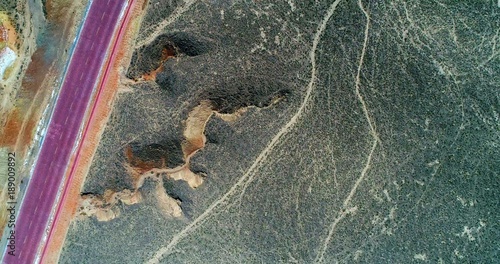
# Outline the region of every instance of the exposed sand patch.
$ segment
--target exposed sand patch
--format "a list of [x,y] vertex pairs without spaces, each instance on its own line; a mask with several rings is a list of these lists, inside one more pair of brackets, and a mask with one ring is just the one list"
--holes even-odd
[[168,174],[169,177],[175,180],[182,180],[186,181],[191,188],[196,188],[200,186],[203,182],[203,178],[200,175],[196,174],[190,170],[186,165],[184,168],[176,172]]
[[94,216],[100,221],[108,221],[113,219],[119,216],[120,212],[117,206],[120,202],[124,204],[129,205],[135,204],[141,201],[142,197],[140,192],[133,192],[129,190],[124,190],[120,192],[115,192],[108,190],[102,196],[90,194],[86,194],[81,196],[80,205],[77,216],[82,217],[90,216]]
[[181,202],[173,198],[166,193],[163,187],[163,177],[158,177],[159,181],[156,186],[155,191],[155,192],[157,199],[157,203],[158,207],[165,216],[180,217],[183,215],[182,212],[180,205]]
[[[248,109],[246,106],[245,108],[241,108],[236,111],[235,112],[230,114],[224,113],[215,112],[215,115],[223,120],[227,122],[233,122],[240,118]],[[274,104],[275,102],[271,103]]]
[[185,138],[182,145],[183,155],[184,153],[184,158],[189,164],[189,158],[193,155],[199,150],[204,147],[206,142],[206,138],[204,134],[205,128],[208,121],[214,112],[212,109],[211,103],[208,101],[202,101],[199,105],[194,108],[189,114],[187,119],[184,124],[185,128],[183,134]]

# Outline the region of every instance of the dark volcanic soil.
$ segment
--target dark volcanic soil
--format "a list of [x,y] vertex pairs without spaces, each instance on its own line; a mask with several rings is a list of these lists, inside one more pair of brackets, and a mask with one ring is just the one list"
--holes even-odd
[[[137,156],[154,160],[168,157],[170,167],[179,163],[179,150],[188,113],[204,100],[210,100],[214,110],[231,114],[243,107],[252,106],[231,122],[212,115],[206,127],[207,145],[191,158],[191,169],[206,174],[202,185],[193,190],[180,181],[163,181],[166,193],[180,201],[185,217],[169,219],[162,215],[151,196],[154,192],[146,190],[143,203],[124,208],[119,218],[103,223],[91,219],[75,221],[69,233],[61,259],[62,263],[99,260],[108,263],[142,263],[149,260],[165,263],[410,263],[424,262],[451,263],[499,263],[498,248],[500,149],[499,123],[500,103],[499,56],[495,46],[499,41],[500,11],[495,2],[376,1],[323,1],[150,1],[138,40],[143,41],[162,23],[167,25],[153,43],[137,48],[127,73],[128,78],[137,80],[130,93],[121,93],[105,132],[83,191],[101,194],[106,189],[130,188],[131,181],[124,167],[124,150],[131,145]],[[151,81],[143,81],[141,76],[159,69]]]

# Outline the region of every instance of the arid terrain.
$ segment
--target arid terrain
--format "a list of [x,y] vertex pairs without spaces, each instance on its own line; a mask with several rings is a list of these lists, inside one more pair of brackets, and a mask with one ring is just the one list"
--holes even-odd
[[111,76],[105,101],[98,104],[99,118],[89,124],[93,134],[84,144],[87,148],[74,186],[82,187],[71,191],[66,214],[56,236],[67,238],[51,248],[56,254],[49,259],[63,263],[492,263],[499,263],[500,172],[500,8],[496,1],[468,1],[266,0],[151,0],[138,3]]
[[[68,50],[71,50],[84,11],[84,3],[64,0],[44,1],[17,1],[7,0],[0,3],[0,51],[2,55],[0,59],[0,64],[5,63],[6,68],[0,81],[0,120],[1,124],[0,133],[0,189],[0,229],[3,230],[7,217],[6,204],[8,191],[7,166],[7,153],[16,153],[16,159],[15,190],[16,202],[26,186],[26,180],[34,163],[39,149],[44,128],[48,121],[60,83],[63,77],[68,56]],[[7,64],[5,53],[8,48],[12,53],[12,62]]]

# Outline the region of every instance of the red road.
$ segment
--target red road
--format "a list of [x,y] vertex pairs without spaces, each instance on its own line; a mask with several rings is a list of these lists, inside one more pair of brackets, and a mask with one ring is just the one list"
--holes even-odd
[[[130,3],[129,3],[121,24],[112,49],[109,58],[103,77],[100,83],[96,97],[90,113],[89,120],[86,124],[83,135],[82,134],[81,142],[85,141],[90,125],[96,109],[99,102],[100,96],[103,90],[107,80],[108,75],[116,55],[117,48],[121,40],[121,38],[124,33],[124,27],[128,24],[129,14],[131,9],[133,5],[134,0],[130,0]],[[50,229],[49,234],[47,241],[49,243],[53,233],[54,228],[57,223],[57,220],[60,214],[62,209],[62,205],[67,195],[74,173],[79,160],[81,151],[83,144],[79,144],[78,149],[76,155],[75,161],[72,166],[61,198],[53,221]],[[44,258],[45,254],[46,256],[47,244],[46,244],[43,250],[41,257],[41,263],[43,263]]]
[[38,261],[38,254],[44,245],[44,237],[47,233],[50,216],[56,202],[58,192],[62,182],[76,142],[80,128],[104,62],[122,10],[126,1],[108,0],[94,0],[87,15],[79,40],[76,46],[55,107],[37,162],[17,218],[15,229],[15,251],[7,248],[3,257],[3,263],[34,263]]

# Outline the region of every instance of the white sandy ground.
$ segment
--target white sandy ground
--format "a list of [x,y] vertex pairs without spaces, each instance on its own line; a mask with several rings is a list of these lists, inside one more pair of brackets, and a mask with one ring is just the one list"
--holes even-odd
[[11,49],[8,47],[6,47],[0,51],[0,78],[3,79],[4,77],[5,72],[9,66],[10,67],[14,63],[17,57],[16,53]]

